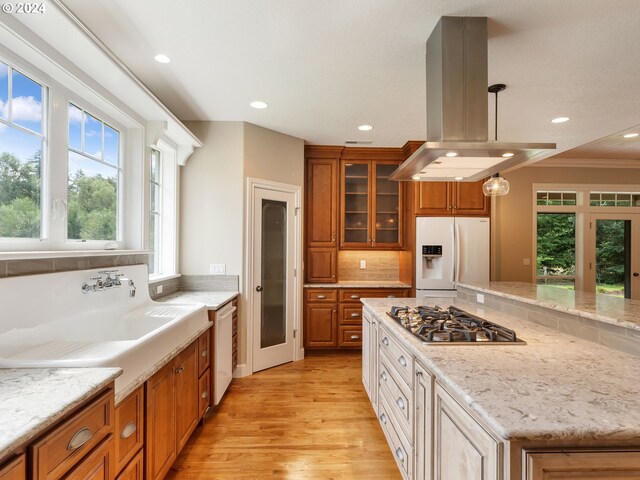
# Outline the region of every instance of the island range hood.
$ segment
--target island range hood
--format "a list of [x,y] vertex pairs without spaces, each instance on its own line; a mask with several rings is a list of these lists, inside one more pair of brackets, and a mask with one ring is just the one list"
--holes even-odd
[[488,141],[488,110],[487,17],[445,17],[441,18],[427,41],[426,56],[427,90],[427,141],[390,175],[391,180],[438,181],[476,181],[490,176],[500,171],[517,166],[530,160],[541,159],[549,155],[549,151],[557,148],[555,143],[521,143]]

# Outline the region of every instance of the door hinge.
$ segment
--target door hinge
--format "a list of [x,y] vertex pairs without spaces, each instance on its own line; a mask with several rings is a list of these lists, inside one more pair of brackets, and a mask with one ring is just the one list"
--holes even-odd
[[293,271],[294,277],[294,278],[297,277],[297,268],[294,268],[294,273]]
[[294,216],[297,216],[298,215],[298,211],[299,211],[301,207],[294,207]]
[[592,268],[592,264],[590,261],[589,266],[590,271]]
[[294,329],[293,332],[293,338],[295,339],[297,336],[297,329]]
[[592,222],[589,222],[589,228],[592,229]]

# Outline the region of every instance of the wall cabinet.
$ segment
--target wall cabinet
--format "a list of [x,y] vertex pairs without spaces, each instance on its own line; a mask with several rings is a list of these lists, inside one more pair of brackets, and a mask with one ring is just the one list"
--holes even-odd
[[402,189],[400,183],[388,180],[388,178],[401,162],[393,160],[343,160],[341,162],[341,218],[340,249],[394,249],[402,247]]
[[482,189],[483,180],[476,182],[417,182],[414,187],[414,211],[415,215],[444,216],[460,215],[467,216],[490,216],[490,199],[483,194]]
[[362,348],[363,343],[362,320],[363,309],[360,298],[380,298],[407,297],[410,290],[401,288],[395,289],[368,288],[362,289],[341,288],[337,289],[327,288],[305,288],[304,340],[305,348],[312,349],[355,349]]

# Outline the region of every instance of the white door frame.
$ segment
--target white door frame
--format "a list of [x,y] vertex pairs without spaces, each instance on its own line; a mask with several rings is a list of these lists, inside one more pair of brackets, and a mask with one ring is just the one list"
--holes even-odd
[[247,296],[246,321],[246,370],[247,375],[253,373],[253,352],[254,322],[252,316],[257,295],[253,287],[254,266],[253,261],[253,245],[259,232],[254,232],[253,228],[255,217],[254,205],[256,189],[261,189],[294,194],[295,198],[295,232],[294,253],[295,263],[294,267],[296,274],[293,282],[295,290],[293,297],[294,313],[293,311],[295,337],[293,344],[294,351],[293,356],[294,361],[304,359],[304,351],[302,343],[302,231],[301,186],[292,185],[247,177],[246,220],[245,230],[246,234],[245,243],[246,261],[245,282],[245,291]]

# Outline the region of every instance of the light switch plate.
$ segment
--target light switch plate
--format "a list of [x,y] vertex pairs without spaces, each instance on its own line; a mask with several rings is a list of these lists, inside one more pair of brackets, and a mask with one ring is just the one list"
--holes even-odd
[[366,260],[362,259],[361,261],[360,259],[360,269],[366,269]]
[[213,263],[215,264],[210,264],[210,274],[217,275],[221,275],[225,274],[226,270],[226,264],[217,264]]
[[483,304],[484,304],[485,298],[483,294],[478,293],[477,296],[477,302]]
[[156,294],[161,294],[163,291],[163,285],[158,285],[156,288]]
[[530,266],[531,264],[531,259],[529,258],[523,258],[523,265],[526,266]]

